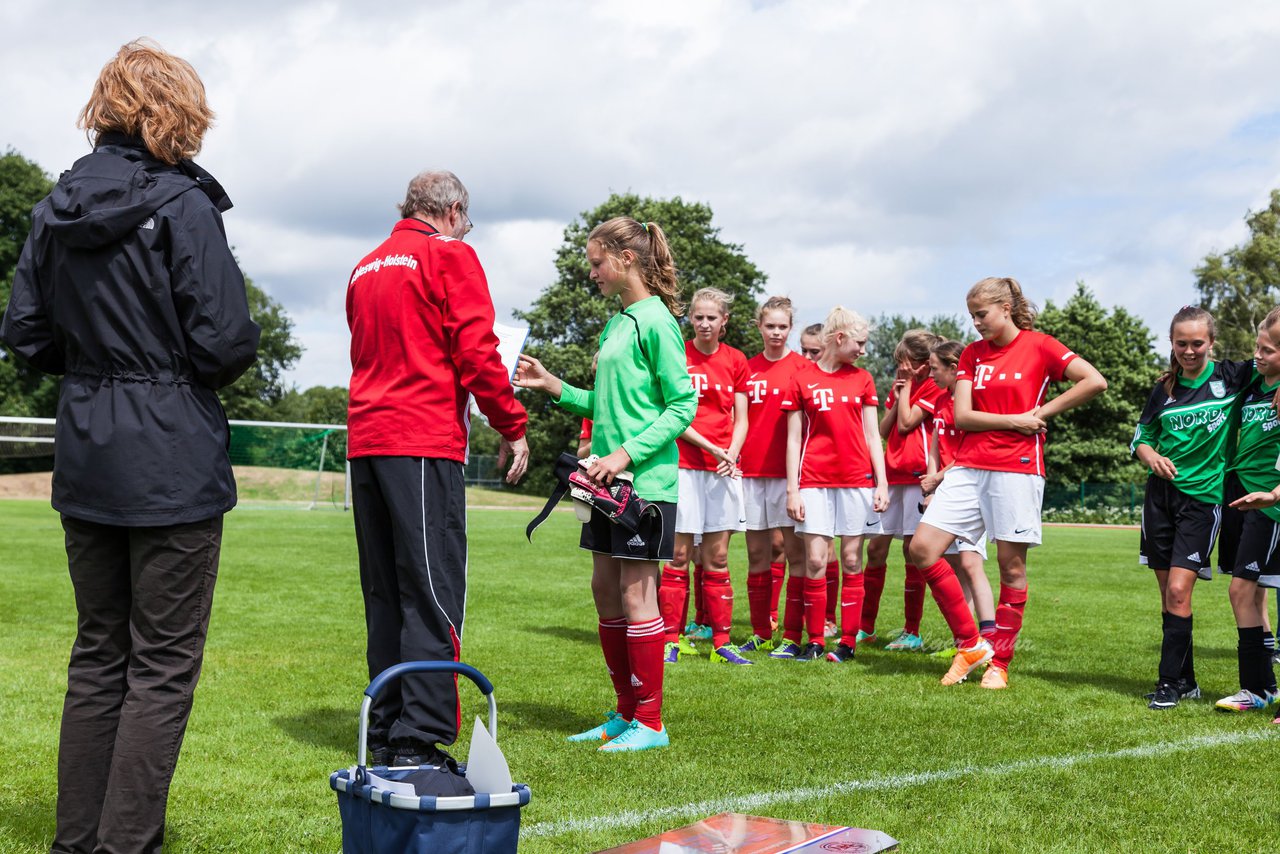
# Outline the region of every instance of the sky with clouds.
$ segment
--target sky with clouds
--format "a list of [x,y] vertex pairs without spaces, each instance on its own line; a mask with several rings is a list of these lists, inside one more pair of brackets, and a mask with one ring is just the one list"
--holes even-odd
[[0,149],[12,147],[56,175],[88,148],[74,121],[102,64],[127,40],[148,35],[196,65],[219,117],[199,161],[220,179],[237,205],[225,221],[246,273],[285,306],[307,351],[289,379],[301,386],[346,384],[349,371],[342,297],[351,268],[388,233],[408,179],[421,168],[452,168],[471,191],[472,242],[486,267],[500,320],[528,305],[554,276],[553,257],[567,223],[617,190],[707,202],[723,232],[769,275],[768,292],[790,294],[807,324],[837,300],[867,315],[961,313],[966,287],[986,275],[1014,275],[1033,299],[1063,301],[1082,278],[1107,305],[1124,305],[1160,331],[1173,311],[1194,297],[1191,270],[1207,251],[1227,249],[1246,236],[1242,218],[1280,184],[1280,87],[1275,84],[1280,5],[1261,2],[892,2],[668,0],[581,2],[353,3],[335,2],[67,2],[2,4],[4,107],[0,112]]

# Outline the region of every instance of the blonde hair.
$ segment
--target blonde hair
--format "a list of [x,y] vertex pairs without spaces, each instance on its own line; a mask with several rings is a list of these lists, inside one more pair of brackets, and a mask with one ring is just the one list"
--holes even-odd
[[194,157],[201,150],[203,138],[215,116],[207,104],[204,85],[189,62],[165,51],[149,39],[138,39],[122,46],[117,55],[102,68],[89,100],[79,114],[76,126],[85,130],[92,145],[102,133],[115,131],[140,138],[153,157],[170,165]]
[[[1177,325],[1184,322],[1205,323],[1211,344],[1216,341],[1216,322],[1212,314],[1199,306],[1185,305],[1175,313],[1170,323],[1169,334],[1171,341],[1174,334],[1174,330]],[[1181,368],[1175,353],[1171,348],[1168,367],[1159,380],[1163,385],[1167,396],[1173,396],[1177,378],[1181,373]],[[1262,322],[1266,323],[1272,314],[1268,314],[1267,318]]]
[[792,302],[788,297],[778,296],[773,296],[768,299],[758,308],[755,322],[758,327],[763,322],[765,314],[770,311],[782,311],[786,313],[788,317],[789,324],[794,325],[794,316]]
[[684,307],[680,300],[678,275],[666,236],[658,224],[651,222],[639,222],[629,217],[616,217],[596,226],[588,235],[588,242],[597,241],[605,253],[616,258],[625,250],[630,250],[636,256],[644,283],[649,292],[660,297],[673,316],[683,316]]
[[1269,312],[1259,324],[1258,329],[1258,333],[1269,333],[1270,329],[1278,323],[1280,323],[1280,306],[1270,310]]
[[858,313],[841,305],[836,305],[829,313],[821,329],[821,334],[824,345],[828,345],[837,332],[841,332],[854,336],[865,335],[870,332],[870,324]]
[[898,363],[909,360],[914,363],[922,363],[927,361],[932,348],[943,339],[939,336],[925,329],[918,328],[906,331],[894,349],[894,361]]
[[1034,328],[1037,311],[1036,306],[1025,298],[1020,284],[1012,277],[988,277],[974,284],[967,294],[966,301],[985,303],[1009,304],[1012,321],[1019,329],[1030,330]]

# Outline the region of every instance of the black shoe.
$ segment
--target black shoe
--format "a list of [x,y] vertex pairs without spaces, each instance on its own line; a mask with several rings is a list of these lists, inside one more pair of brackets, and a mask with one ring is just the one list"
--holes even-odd
[[[1198,699],[1202,696],[1201,691],[1195,682],[1189,684],[1184,680],[1180,679],[1175,686],[1177,689],[1180,700],[1193,699]],[[1152,701],[1156,695],[1155,691],[1144,694],[1144,698],[1148,701]]]
[[795,658],[796,661],[817,661],[822,659],[824,655],[824,644],[816,642],[809,642],[804,648]]
[[1176,707],[1180,699],[1179,687],[1173,684],[1165,683],[1159,683],[1153,693],[1147,708],[1154,710],[1164,710]]
[[367,748],[367,761],[369,766],[389,766],[394,758],[394,754],[391,747],[385,744],[381,744],[377,746],[371,746]]
[[855,649],[843,643],[839,643],[832,651],[826,653],[826,659],[831,662],[838,663],[850,662],[854,660],[855,654]]
[[446,767],[456,773],[457,763],[451,755],[437,746],[426,747],[419,745],[400,745],[395,748],[391,766],[396,767],[414,766],[421,767],[425,766]]

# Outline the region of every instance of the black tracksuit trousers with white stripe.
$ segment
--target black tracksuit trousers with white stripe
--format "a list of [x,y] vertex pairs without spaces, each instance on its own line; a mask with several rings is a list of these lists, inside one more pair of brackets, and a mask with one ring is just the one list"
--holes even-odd
[[[420,660],[459,661],[465,608],[467,553],[463,464],[445,459],[402,457],[359,457],[350,459],[354,513],[367,632],[367,661],[370,678],[397,663]],[[368,740],[371,747],[388,744],[412,753],[435,744],[449,745],[456,740],[461,719],[456,679],[452,674],[411,675],[388,687],[372,705]]]

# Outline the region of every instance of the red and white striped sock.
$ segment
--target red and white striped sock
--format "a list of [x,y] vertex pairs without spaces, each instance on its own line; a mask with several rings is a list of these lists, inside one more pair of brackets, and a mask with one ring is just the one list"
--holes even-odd
[[627,625],[626,640],[630,664],[629,682],[634,694],[634,718],[654,730],[662,729],[661,709],[664,668],[663,664],[664,622],[660,616],[649,620]]

